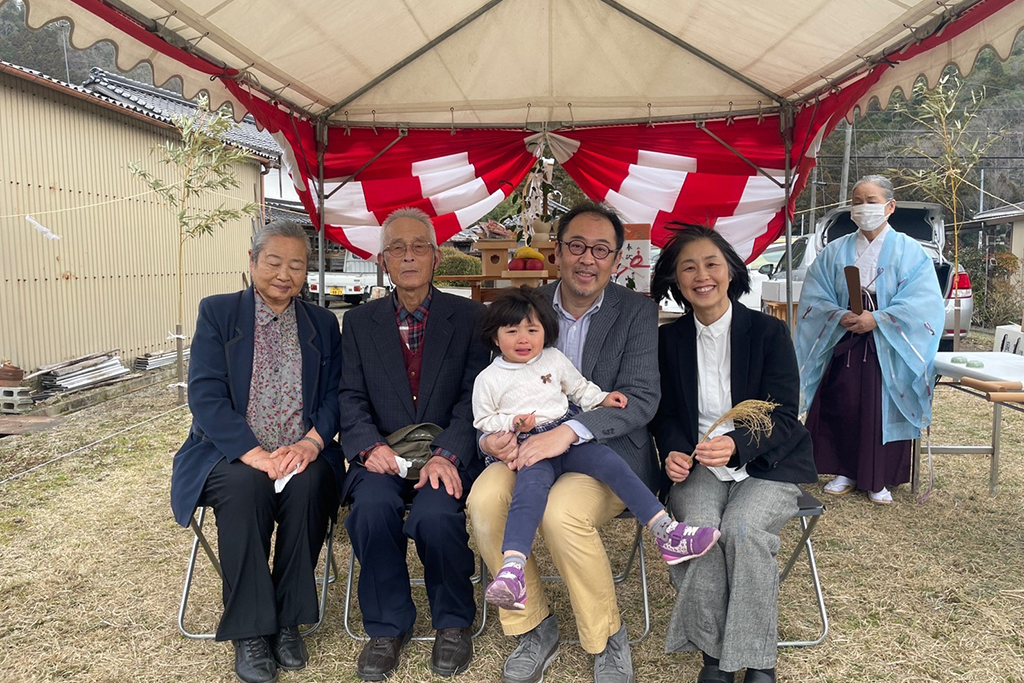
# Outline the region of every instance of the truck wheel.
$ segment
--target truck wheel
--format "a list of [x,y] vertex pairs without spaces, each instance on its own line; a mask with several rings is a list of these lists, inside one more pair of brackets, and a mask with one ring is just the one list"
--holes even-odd
[[954,350],[953,345],[953,339],[941,339],[938,350],[942,352],[950,352]]
[[356,306],[363,302],[363,298],[361,295],[346,295],[344,301],[352,306]]

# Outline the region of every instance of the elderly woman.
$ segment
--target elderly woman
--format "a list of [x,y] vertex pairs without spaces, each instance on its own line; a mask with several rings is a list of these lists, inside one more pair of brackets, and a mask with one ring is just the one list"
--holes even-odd
[[[667,478],[672,482],[668,505],[675,518],[693,525],[718,527],[721,541],[703,557],[669,568],[677,598],[666,636],[666,652],[701,650],[704,663],[697,680],[702,683],[733,683],[736,670],[745,669],[744,683],[774,682],[777,649],[778,531],[798,511],[799,483],[816,481],[809,434],[797,419],[798,377],[795,355],[785,322],[736,304],[740,296],[749,290],[749,274],[737,253],[719,233],[705,227],[675,225],[680,230],[662,253],[655,270],[651,296],[657,301],[669,294],[687,311],[680,319],[659,329],[662,399],[652,429]],[[709,434],[710,426],[738,403],[748,399],[770,400],[780,404],[771,414],[772,430],[755,436],[726,421]]]
[[[309,658],[297,625],[318,621],[318,605],[314,571],[330,517],[335,517],[344,467],[334,439],[339,427],[338,393],[341,369],[339,324],[334,314],[296,299],[305,280],[311,245],[301,227],[289,221],[275,221],[256,233],[249,255],[253,286],[240,292],[203,298],[192,342],[189,375],[189,403],[193,418],[190,434],[174,458],[170,497],[176,521],[186,527],[197,505],[212,506],[216,517],[223,584],[224,611],[215,637],[234,641],[236,674],[244,683],[268,683],[277,679],[277,669],[302,669]],[[273,571],[269,568],[270,541],[277,524]]]
[[[858,180],[853,190],[850,217],[859,230],[829,243],[809,268],[801,293],[795,344],[800,361],[802,411],[810,403],[806,424],[812,436],[818,471],[837,475],[823,490],[841,496],[856,488],[868,492],[869,501],[883,506],[893,503],[890,489],[910,479],[911,443],[930,422],[935,357],[946,313],[932,260],[915,239],[889,228],[888,218],[896,208],[892,184],[883,176],[871,175]],[[859,272],[860,290],[851,294],[862,304],[863,312],[857,315],[850,310],[851,295],[843,268],[853,265]]]

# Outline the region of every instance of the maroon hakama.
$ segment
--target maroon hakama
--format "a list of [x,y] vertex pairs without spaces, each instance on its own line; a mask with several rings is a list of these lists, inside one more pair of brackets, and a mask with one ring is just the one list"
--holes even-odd
[[877,492],[884,488],[892,488],[910,480],[912,440],[904,440],[882,444],[882,380],[873,333],[859,334],[848,333],[834,346],[832,358],[823,376],[808,413],[806,424],[812,438],[816,466],[819,473],[841,475],[857,481],[858,490]]

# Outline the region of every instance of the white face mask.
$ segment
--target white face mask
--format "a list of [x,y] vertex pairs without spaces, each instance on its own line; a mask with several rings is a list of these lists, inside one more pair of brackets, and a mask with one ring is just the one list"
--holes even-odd
[[886,222],[886,216],[885,212],[887,204],[863,204],[851,206],[850,218],[858,227],[862,231],[871,232],[881,227]]

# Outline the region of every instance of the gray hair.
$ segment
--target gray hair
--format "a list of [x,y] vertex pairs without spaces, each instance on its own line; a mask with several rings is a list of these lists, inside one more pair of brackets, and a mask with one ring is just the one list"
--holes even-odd
[[892,182],[885,176],[874,174],[864,176],[855,183],[851,192],[854,192],[860,185],[870,183],[879,186],[883,191],[886,201],[894,200],[894,190]]
[[389,214],[383,223],[380,234],[380,240],[379,253],[383,253],[386,246],[386,236],[389,226],[395,221],[399,219],[408,218],[416,220],[420,222],[427,228],[430,244],[436,250],[438,246],[436,240],[436,236],[433,224],[428,214],[420,209],[413,207],[404,207],[396,210]]
[[259,255],[265,247],[268,240],[274,237],[283,237],[297,239],[301,241],[305,247],[307,264],[312,256],[312,247],[306,231],[298,224],[290,220],[279,219],[263,226],[253,237],[251,252],[251,261],[256,264]]

